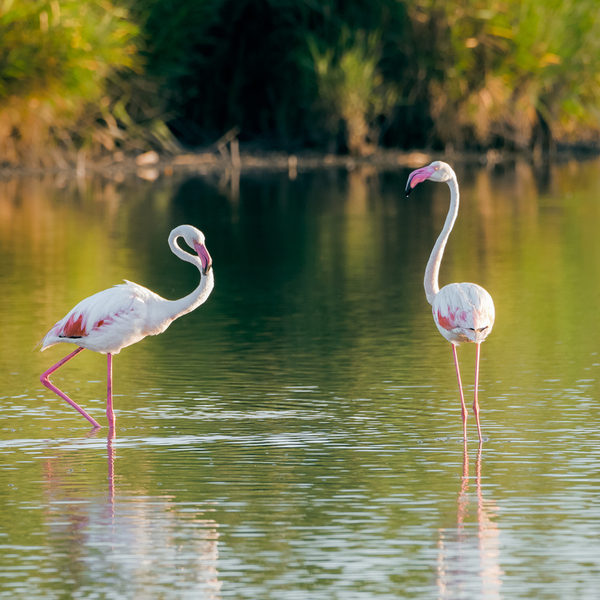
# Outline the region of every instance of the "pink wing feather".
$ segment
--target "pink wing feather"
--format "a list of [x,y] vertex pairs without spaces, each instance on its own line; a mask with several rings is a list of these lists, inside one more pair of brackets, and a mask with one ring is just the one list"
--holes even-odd
[[148,319],[151,304],[155,309],[163,299],[146,288],[130,282],[126,282],[95,294],[85,299],[75,306],[65,317],[55,324],[42,340],[42,350],[62,342],[69,342],[97,352],[116,354],[123,348],[138,341],[147,335],[161,332],[148,328]]

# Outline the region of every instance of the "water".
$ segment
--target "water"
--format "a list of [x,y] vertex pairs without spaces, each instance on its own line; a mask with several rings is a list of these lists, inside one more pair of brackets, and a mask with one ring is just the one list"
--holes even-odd
[[[0,420],[0,598],[295,599],[498,598],[596,598],[600,582],[599,374],[600,170],[594,162],[560,165],[541,175],[522,164],[492,170],[458,167],[462,207],[442,264],[441,283],[475,281],[495,298],[496,328],[482,347],[480,397],[485,444],[479,451],[472,414],[467,447],[462,444],[462,425],[450,345],[437,333],[422,287],[423,270],[448,208],[448,186],[425,182],[407,200],[402,192],[408,171],[332,171],[243,175],[238,186],[209,176],[164,178],[154,182],[55,178],[11,180],[0,184],[0,327],[3,333]],[[72,350],[66,344],[41,353],[31,350],[51,326],[82,298],[127,278],[170,298],[182,297],[197,285],[197,270],[173,256],[166,245],[169,230],[185,222],[203,229],[214,263],[216,287],[206,304],[172,324],[166,332],[124,350],[114,358],[116,437],[111,439],[106,428],[91,433],[86,421],[39,383],[39,374]],[[105,425],[105,357],[86,351],[56,373],[52,380]],[[474,347],[460,346],[459,353],[467,396],[473,395]]]

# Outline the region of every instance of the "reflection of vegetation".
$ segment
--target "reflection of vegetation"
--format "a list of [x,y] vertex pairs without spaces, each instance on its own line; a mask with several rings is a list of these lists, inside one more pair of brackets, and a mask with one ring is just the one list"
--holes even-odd
[[[3,183],[0,189],[0,327],[8,341],[0,347],[5,376],[3,415],[15,438],[55,437],[62,427],[80,426],[79,417],[67,410],[63,421],[44,421],[39,413],[45,405],[37,378],[52,356],[30,353],[45,327],[79,299],[126,276],[174,298],[192,287],[193,268],[172,257],[164,241],[171,225],[192,221],[206,231],[218,282],[210,302],[162,335],[126,350],[118,356],[118,399],[128,442],[119,449],[117,498],[137,489],[151,497],[157,481],[181,502],[215,496],[210,482],[218,479],[220,497],[243,498],[248,511],[223,510],[216,520],[231,529],[248,525],[248,513],[265,527],[280,527],[280,521],[325,525],[332,520],[327,508],[351,501],[335,497],[355,488],[378,500],[399,492],[408,505],[427,480],[431,495],[445,488],[439,464],[459,464],[443,458],[443,441],[421,452],[413,449],[415,437],[459,436],[460,422],[451,354],[435,327],[421,286],[425,262],[448,209],[448,189],[431,185],[431,197],[404,199],[399,193],[406,175],[358,168],[352,171],[300,174],[292,184],[284,177],[242,178],[239,202],[227,202],[206,180],[191,180],[177,192],[144,183],[138,190],[93,181],[84,195],[76,186],[53,190],[53,179]],[[599,383],[595,380],[597,308],[600,295],[597,279],[589,276],[600,268],[596,239],[599,220],[597,164],[556,168],[551,192],[541,192],[530,168],[523,164],[504,174],[488,170],[460,172],[462,208],[442,268],[442,281],[476,280],[491,290],[498,310],[497,325],[484,347],[484,427],[498,439],[515,430],[517,439],[537,440],[549,423],[572,426],[575,409],[593,423]],[[21,502],[12,502],[8,486],[0,487],[7,514],[3,524],[11,542],[35,543],[34,534],[52,525],[52,513],[22,509],[24,503],[43,494],[38,462],[29,453],[6,448],[6,462],[20,469],[3,473],[10,484],[19,472]],[[50,451],[60,456],[54,472],[75,495],[57,489],[55,498],[76,499],[79,490],[105,485],[106,462],[98,447]],[[90,353],[64,377],[100,410],[104,393],[103,358]],[[384,534],[394,539],[401,528],[419,523],[419,512],[371,503],[390,527]],[[229,537],[230,547],[258,555],[265,538]],[[140,432],[160,426],[153,434],[174,445],[154,451]],[[286,542],[301,539],[306,529],[288,527],[280,551],[294,553]],[[310,496],[291,503],[285,492],[300,481]],[[58,557],[71,538],[53,535],[46,544]],[[461,347],[466,380],[472,383],[472,347]],[[65,505],[89,530],[87,504]],[[523,478],[522,493],[537,494],[535,479]],[[571,392],[586,376],[590,394]],[[348,522],[359,535],[362,520]],[[337,477],[322,481],[324,471]]]
[[[54,189],[51,179],[14,181],[0,185],[0,276],[4,293],[0,302],[4,333],[14,342],[0,346],[0,355],[7,372],[27,372],[35,382],[50,356],[29,353],[53,322],[80,300],[127,277],[170,298],[181,297],[193,289],[196,275],[188,265],[177,265],[165,242],[170,228],[185,221],[196,224],[206,232],[218,279],[214,297],[183,326],[173,325],[168,335],[150,339],[118,356],[118,389],[146,384],[155,377],[204,380],[228,368],[243,379],[258,371],[281,372],[291,366],[304,375],[314,369],[315,356],[328,366],[327,377],[355,382],[385,372],[412,379],[422,377],[423,351],[407,351],[425,344],[425,353],[452,360],[433,325],[421,286],[424,266],[447,213],[448,193],[444,186],[434,189],[431,209],[423,210],[422,201],[398,199],[398,177],[358,168],[348,173],[304,175],[291,185],[287,178],[262,181],[242,179],[239,203],[230,204],[202,180],[192,180],[172,199],[172,188],[144,185],[137,191],[110,183],[93,182],[83,196],[76,186]],[[594,166],[581,167],[571,176],[567,168],[556,172],[556,185],[575,194],[578,200],[563,201],[539,195],[531,169],[521,164],[510,176],[499,178],[487,172],[461,174],[462,207],[441,273],[441,282],[475,280],[491,290],[500,316],[483,355],[492,372],[502,364],[502,337],[511,338],[511,331],[528,332],[511,341],[517,355],[535,360],[561,348],[553,343],[555,335],[593,352],[593,342],[585,332],[595,318],[595,283],[588,275],[600,267],[594,245],[597,217],[593,188]],[[103,397],[102,362],[89,352],[89,378],[99,380],[96,394]],[[169,368],[128,370],[142,356],[148,365],[158,358]],[[573,321],[569,306],[577,306],[588,315]],[[546,310],[539,312],[540,297],[548,298]],[[198,375],[198,354],[202,354],[202,374]]]
[[282,144],[297,143],[342,148],[364,155],[376,143],[404,147],[429,144],[439,147],[520,149],[549,147],[553,139],[590,142],[599,140],[600,50],[595,0],[551,0],[464,3],[457,0],[357,0],[310,3],[299,0],[116,0],[99,3],[93,0],[6,2],[0,18],[0,150],[4,161],[62,162],[60,151],[90,148],[111,152],[120,147],[143,148],[152,145],[174,149],[171,131],[185,144],[213,142],[224,131],[239,125],[243,138]]
[[[449,207],[446,186],[431,186],[431,197],[405,199],[400,192],[406,175],[357,168],[351,171],[301,174],[291,183],[286,177],[242,178],[239,202],[227,202],[206,180],[191,180],[176,193],[163,180],[137,188],[94,181],[85,193],[51,178],[0,183],[0,327],[6,341],[0,348],[4,376],[2,502],[3,561],[14,589],[98,591],[136,582],[113,561],[126,546],[152,566],[157,544],[144,545],[154,531],[170,533],[168,551],[181,550],[177,561],[167,560],[163,579],[211,574],[202,568],[204,531],[214,536],[217,522],[227,560],[253,561],[244,585],[277,586],[287,576],[348,555],[354,560],[362,547],[373,556],[386,544],[396,563],[408,565],[388,588],[399,597],[411,595],[416,582],[431,586],[430,571],[422,569],[424,531],[448,526],[448,507],[455,512],[460,470],[460,422],[451,354],[434,326],[422,288],[423,267]],[[532,504],[553,494],[557,504],[572,496],[574,473],[587,487],[595,465],[570,452],[555,454],[556,438],[593,440],[599,394],[598,319],[600,255],[596,238],[600,220],[598,163],[557,167],[546,191],[524,163],[504,172],[460,169],[462,208],[442,266],[442,281],[480,281],[493,294],[499,314],[495,329],[484,347],[484,425],[492,440],[484,472],[507,503],[517,494]],[[64,439],[83,436],[78,417],[67,412],[64,421],[44,422],[38,412],[44,405],[37,377],[51,357],[30,353],[44,327],[79,299],[126,276],[173,298],[190,289],[193,268],[172,257],[164,241],[171,225],[192,221],[206,231],[218,280],[211,301],[167,332],[119,354],[118,387],[126,431],[118,433],[114,506],[108,497],[106,452],[96,439],[74,444]],[[104,394],[103,359],[92,354],[67,375],[72,386]],[[363,589],[340,569],[326,572],[325,587],[343,579],[343,590]],[[516,479],[505,468],[510,453],[529,476]],[[530,519],[530,531],[547,532],[548,513]],[[31,568],[32,556],[45,558],[45,570]],[[582,514],[577,503],[564,519]],[[465,375],[471,381],[472,364],[465,360]],[[209,514],[206,500],[221,500]],[[221,577],[236,578],[226,564]],[[460,347],[461,356],[472,356],[472,348]],[[449,433],[453,441],[434,440]]]

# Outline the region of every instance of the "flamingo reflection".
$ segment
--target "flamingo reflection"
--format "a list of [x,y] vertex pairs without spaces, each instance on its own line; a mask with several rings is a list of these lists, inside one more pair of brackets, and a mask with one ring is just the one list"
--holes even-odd
[[[107,486],[105,494],[97,494],[96,475],[93,482],[81,475],[81,452],[56,452],[44,462],[44,483],[48,509],[44,515],[48,533],[47,543],[53,548],[50,554],[60,572],[67,569],[74,580],[85,579],[100,586],[109,578],[116,592],[126,590],[128,595],[133,591],[135,597],[162,597],[161,590],[164,586],[184,589],[205,600],[219,600],[221,583],[218,577],[218,523],[202,514],[211,510],[202,502],[178,503],[173,495],[150,495],[142,484],[135,489],[117,475],[118,457],[115,430],[111,429],[106,439],[107,465]],[[96,438],[100,430],[94,430],[85,437]],[[199,504],[195,512],[190,509]]]
[[480,444],[475,465],[477,509],[477,528],[468,522],[470,497],[469,492],[469,459],[466,440],[463,449],[463,470],[460,489],[457,501],[457,529],[439,529],[438,551],[437,582],[439,600],[446,600],[454,598],[473,597],[495,600],[501,598],[500,590],[503,572],[500,567],[500,531],[493,519],[497,517],[497,506],[493,500],[484,498],[481,479],[482,445]]

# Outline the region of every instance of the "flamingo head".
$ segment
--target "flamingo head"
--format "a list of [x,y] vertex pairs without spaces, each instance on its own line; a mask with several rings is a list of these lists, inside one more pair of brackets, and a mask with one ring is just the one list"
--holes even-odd
[[195,250],[200,260],[202,269],[202,274],[206,276],[210,272],[212,265],[212,259],[206,247],[204,234],[196,228],[190,225],[184,225],[178,227],[171,232],[170,239],[174,239],[179,236],[183,237],[187,245]]
[[440,161],[434,161],[429,165],[416,170],[410,173],[405,190],[407,197],[410,193],[410,191],[420,183],[428,179],[435,182],[445,182],[455,177],[454,171],[452,169],[447,163]]
[[207,275],[211,269],[212,265],[212,259],[204,243],[205,242],[195,242],[194,247],[200,259],[202,265],[202,269],[203,275]]

